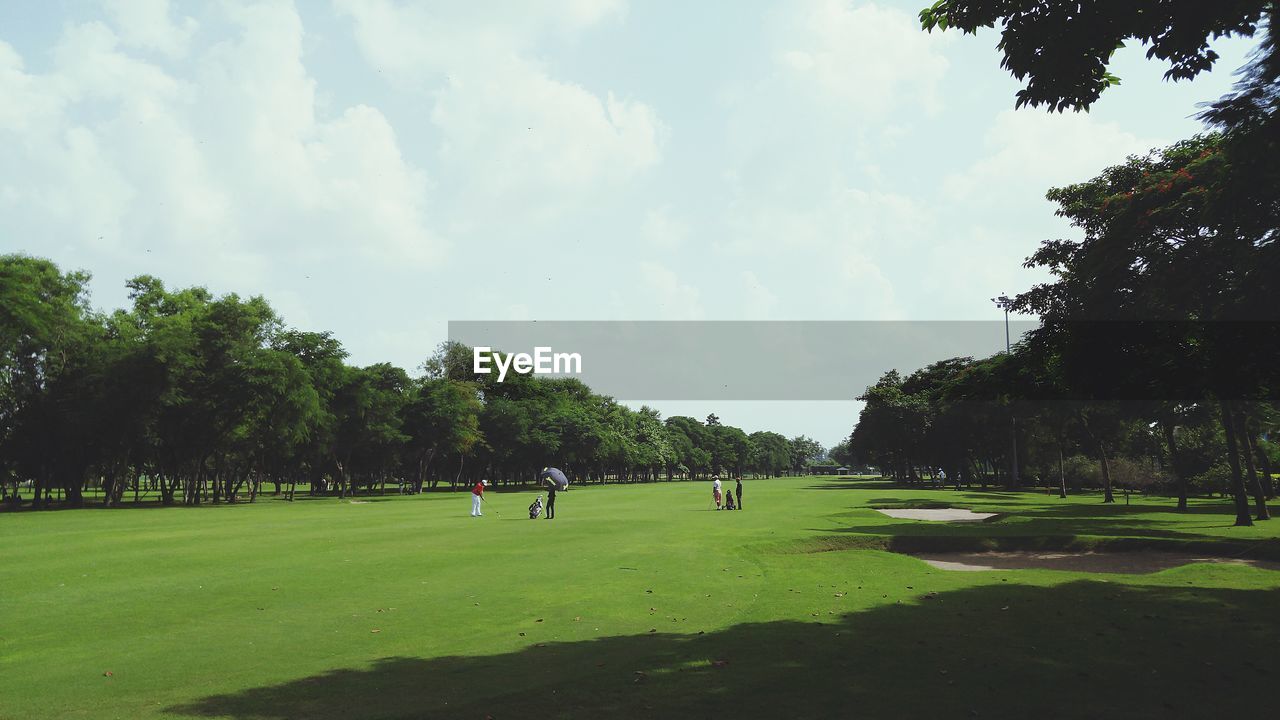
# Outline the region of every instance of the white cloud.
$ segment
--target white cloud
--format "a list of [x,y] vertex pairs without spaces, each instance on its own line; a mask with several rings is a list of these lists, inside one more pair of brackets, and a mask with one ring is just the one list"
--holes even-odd
[[332,0],[335,11],[354,20],[355,37],[367,59],[379,69],[393,72],[402,82],[411,83],[426,76],[464,70],[474,59],[497,54],[528,55],[539,37],[574,35],[602,22],[622,20],[627,10],[624,0],[499,0],[482,3],[409,3],[392,0]]
[[650,246],[665,250],[675,249],[683,245],[689,236],[690,228],[688,224],[674,214],[668,204],[647,213],[641,229],[641,238]]
[[808,0],[785,4],[780,24],[782,37],[774,58],[785,82],[804,84],[822,103],[836,107],[842,112],[886,114],[903,104],[917,106],[932,112],[940,108],[938,86],[948,67],[948,61],[939,49],[951,39],[945,34],[921,32],[918,21],[912,13],[871,3],[851,3],[846,0]]
[[170,57],[179,57],[185,54],[191,39],[199,26],[192,17],[184,17],[179,20],[172,18],[168,0],[104,0],[103,5],[117,30],[123,43],[127,45],[157,52]]
[[427,178],[401,156],[394,129],[377,109],[359,104],[329,118],[318,115],[314,82],[302,61],[303,25],[291,3],[279,2],[254,6],[222,5],[233,31],[227,39],[163,67],[133,54],[136,47],[177,50],[144,22],[169,13],[121,8],[116,23],[140,13],[139,23],[115,30],[99,22],[68,25],[53,51],[53,66],[43,74],[26,74],[20,56],[0,43],[0,93],[20,100],[0,110],[0,225],[34,243],[84,243],[107,257],[138,258],[156,248],[150,258],[234,287],[251,286],[268,272],[265,257],[369,259],[419,267],[439,258],[444,243],[427,227]]
[[683,281],[682,276],[664,265],[646,260],[638,265],[639,285],[642,289],[640,306],[650,308],[657,313],[657,319],[672,320],[701,320],[704,316],[699,289]]
[[[824,190],[810,198],[807,204],[751,202],[742,197],[729,222],[729,241],[716,245],[726,261],[746,263],[750,268],[748,302],[732,310],[771,315],[788,314],[798,318],[890,319],[903,316],[902,300],[916,277],[915,266],[920,253],[934,235],[935,223],[931,210],[903,194],[847,186],[840,176],[830,177]],[[776,280],[790,291],[779,296],[762,286]]]
[[1048,188],[1087,180],[1107,166],[1121,163],[1127,155],[1144,152],[1162,143],[1158,140],[1141,138],[1111,122],[1098,122],[1087,114],[1004,110],[1000,112],[984,136],[983,146],[988,154],[969,167],[946,177],[945,190],[951,199],[961,201],[981,200],[1002,204],[1019,203],[1041,197]]
[[336,0],[338,10],[352,18],[358,44],[371,66],[386,70],[405,91],[429,92],[433,105],[431,120],[441,133],[440,168],[458,183],[459,207],[487,217],[483,209],[500,202],[505,208],[503,222],[515,215],[547,220],[570,208],[586,205],[601,192],[624,185],[659,162],[667,130],[650,105],[610,92],[600,96],[575,83],[554,77],[532,54],[531,47],[543,34],[575,33],[605,19],[620,16],[626,7],[620,2],[578,0],[541,3],[514,3],[499,9],[486,6],[484,22],[475,22],[474,12],[460,3],[432,8],[394,4],[385,0]]

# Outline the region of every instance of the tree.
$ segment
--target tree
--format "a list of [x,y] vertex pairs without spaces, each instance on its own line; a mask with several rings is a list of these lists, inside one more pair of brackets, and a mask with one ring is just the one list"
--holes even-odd
[[331,469],[331,449],[334,445],[338,419],[334,411],[334,402],[346,374],[346,367],[343,362],[347,355],[341,344],[328,333],[321,333],[287,330],[273,338],[273,347],[297,358],[306,374],[308,383],[316,394],[317,405],[309,420],[306,434],[294,445],[286,466],[280,470],[289,482],[288,500],[294,500],[298,480],[305,480],[313,492],[319,487]]
[[428,379],[416,384],[403,408],[403,430],[406,436],[407,450],[412,459],[412,493],[421,492],[433,460],[442,455],[467,456],[484,440],[480,427],[480,418],[483,408],[474,383],[445,379]]
[[752,451],[750,464],[756,471],[764,473],[766,477],[779,475],[791,467],[791,448],[790,441],[784,436],[778,433],[769,431],[758,431],[749,435]]
[[[90,276],[83,272],[62,273],[51,261],[20,255],[0,255],[0,448],[6,449],[0,460],[0,473],[16,485],[19,470],[12,465],[16,454],[25,452],[28,460],[25,473],[35,480],[36,503],[42,502],[42,493],[49,489],[54,469],[48,464],[56,455],[47,454],[46,442],[33,447],[31,440],[50,438],[54,428],[41,426],[54,421],[53,409],[47,405],[47,391],[91,340],[89,336],[95,332],[88,305],[87,284]],[[15,444],[13,436],[16,431],[22,433],[27,440]]]
[[917,471],[918,452],[929,426],[929,411],[927,397],[905,393],[901,375],[895,370],[888,371],[858,399],[865,403],[850,439],[849,446],[851,451],[870,460],[899,481],[915,480],[918,476]]
[[1027,267],[1046,267],[1055,278],[1015,298],[1015,308],[1040,315],[1043,325],[1033,333],[1031,342],[1060,357],[1063,383],[1095,404],[1119,400],[1195,405],[1209,400],[1220,406],[1232,473],[1239,524],[1250,524],[1247,493],[1253,490],[1259,519],[1268,517],[1261,484],[1250,480],[1248,489],[1240,469],[1238,405],[1280,386],[1272,359],[1280,348],[1272,323],[1255,323],[1276,313],[1263,298],[1276,270],[1275,231],[1224,216],[1219,198],[1229,187],[1231,160],[1221,149],[1221,135],[1197,137],[1110,168],[1088,182],[1049,191],[1048,197],[1059,204],[1058,213],[1084,232],[1083,240],[1048,240],[1027,260]]
[[850,451],[848,441],[846,440],[838,443],[830,448],[828,453],[831,460],[844,466],[851,466],[857,464],[856,456]]
[[1104,90],[1121,82],[1107,70],[1115,50],[1134,40],[1148,47],[1147,56],[1167,62],[1166,80],[1190,79],[1211,68],[1220,56],[1210,48],[1210,41],[1228,35],[1251,36],[1274,17],[1276,5],[1270,0],[1220,0],[1216,2],[1169,2],[1165,0],[1082,0],[1076,3],[1053,0],[939,0],[919,13],[922,26],[925,30],[957,28],[968,34],[1000,23],[1001,66],[1026,85],[1016,94],[1018,106],[1045,107],[1055,111],[1088,109]]

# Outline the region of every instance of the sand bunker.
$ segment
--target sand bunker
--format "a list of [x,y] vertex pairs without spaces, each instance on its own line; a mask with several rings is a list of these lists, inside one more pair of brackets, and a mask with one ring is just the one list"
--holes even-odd
[[1227,558],[1168,552],[1144,551],[1074,553],[1057,551],[997,551],[976,553],[912,553],[912,555],[939,569],[959,571],[974,571],[1036,569],[1129,574],[1145,574],[1193,563],[1225,563],[1242,564],[1273,570],[1280,570],[1280,563],[1242,558]]
[[980,522],[996,516],[996,513],[978,513],[967,509],[955,508],[901,508],[899,509],[878,509],[880,513],[900,519],[958,522]]

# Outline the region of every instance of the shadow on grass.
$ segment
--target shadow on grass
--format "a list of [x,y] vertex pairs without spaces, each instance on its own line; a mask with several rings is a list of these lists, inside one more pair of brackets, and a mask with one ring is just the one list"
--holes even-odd
[[1094,522],[1071,524],[1059,522],[1036,533],[1034,524],[1023,524],[1004,532],[993,532],[999,522],[975,523],[929,523],[921,522],[847,527],[836,529],[813,529],[822,534],[794,544],[788,551],[806,553],[866,549],[883,550],[908,554],[1001,551],[1127,552],[1150,551],[1193,553],[1207,557],[1240,558],[1280,561],[1280,538],[1252,539],[1218,538],[1201,535],[1126,528],[1114,535],[1109,535]]
[[840,605],[833,597],[821,603],[821,622],[778,622],[741,625],[706,635],[651,634],[536,646],[490,657],[382,658],[365,667],[339,669],[285,683],[205,698],[165,710],[185,716],[269,720],[300,718],[467,718],[946,717],[1038,717],[1143,718],[1261,715],[1273,706],[1267,689],[1275,680],[1274,649],[1280,634],[1273,610],[1280,602],[1280,591],[1125,585],[1082,581],[1049,588],[1002,584],[921,596],[928,588],[908,591],[901,602],[845,615],[826,615],[826,607]]

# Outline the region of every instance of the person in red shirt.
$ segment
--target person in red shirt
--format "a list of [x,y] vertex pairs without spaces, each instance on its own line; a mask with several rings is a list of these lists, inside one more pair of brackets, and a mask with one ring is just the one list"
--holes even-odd
[[481,507],[484,490],[488,484],[487,480],[480,480],[472,487],[472,509],[471,514],[473,517],[482,516]]

